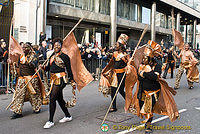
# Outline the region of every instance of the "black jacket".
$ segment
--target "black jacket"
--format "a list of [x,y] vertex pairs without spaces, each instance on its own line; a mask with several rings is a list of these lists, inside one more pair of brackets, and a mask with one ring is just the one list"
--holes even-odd
[[[65,65],[65,67],[65,68],[63,68],[60,67],[56,65],[55,61],[54,60],[50,66],[50,61],[48,64],[45,68],[46,71],[50,71],[52,73],[58,73],[65,72],[65,69],[66,68],[67,73],[68,73],[69,80],[73,80],[73,76],[71,68],[71,64],[69,56],[63,53],[62,52],[59,56],[63,61]],[[52,57],[54,55],[53,53]]]
[[149,91],[155,91],[162,88],[161,87],[161,86],[159,82],[158,81],[158,77],[155,73],[156,71],[154,70],[150,72],[144,72],[143,75],[145,77],[141,77],[138,73],[139,87],[139,91],[137,97],[139,99],[141,99],[142,95],[142,92],[144,92],[144,90]]

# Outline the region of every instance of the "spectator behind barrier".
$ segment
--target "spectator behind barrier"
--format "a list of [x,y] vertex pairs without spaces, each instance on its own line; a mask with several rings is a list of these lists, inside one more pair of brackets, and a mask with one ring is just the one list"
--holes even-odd
[[46,38],[46,34],[43,33],[45,32],[41,32],[40,34],[39,43],[42,44],[43,40],[44,42]]
[[40,59],[45,60],[46,60],[47,56],[46,54],[47,52],[47,47],[46,49],[47,45],[46,41],[42,41],[42,45],[40,47],[40,51],[39,49],[41,56],[40,54]]

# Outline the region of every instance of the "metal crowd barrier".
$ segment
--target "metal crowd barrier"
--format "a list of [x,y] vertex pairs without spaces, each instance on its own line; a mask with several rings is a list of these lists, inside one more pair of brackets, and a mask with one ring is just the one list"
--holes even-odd
[[[93,58],[90,58],[86,59],[82,59],[83,63],[88,71],[90,72],[95,79],[95,80],[99,80],[101,71],[102,69],[102,59],[98,58],[100,59]],[[39,62],[41,65],[44,61],[45,60],[40,60]],[[40,75],[43,81],[43,76],[41,72],[40,71]],[[48,80],[50,79],[50,75],[48,73],[47,76]]]
[[7,78],[7,64],[3,63],[5,62],[0,62],[0,87],[3,88],[1,87],[6,87],[6,86],[7,82],[6,84]]
[[[6,91],[7,85],[7,66],[8,68],[7,63],[1,62],[0,62],[0,93],[4,93]],[[12,80],[12,77],[10,77],[10,80]],[[12,83],[11,86],[13,85]]]
[[[102,59],[90,58],[86,59],[82,59],[83,62],[88,71],[91,73],[95,80],[99,80],[100,79],[100,75],[102,70]],[[7,87],[7,63],[1,62],[0,63],[0,92],[5,92]],[[11,90],[15,90],[14,89],[16,83],[16,79],[10,72],[10,77],[9,81],[10,85],[9,85]],[[42,72],[39,73],[42,79],[43,80],[44,80]],[[50,76],[47,72],[47,74],[46,74],[49,81],[50,77]],[[41,63],[45,61],[41,60],[38,62]]]
[[100,75],[102,70],[102,59],[98,58],[100,59],[93,58],[89,58],[87,59],[82,59],[83,62],[86,68],[92,75],[95,79],[95,80],[99,80],[100,79]]

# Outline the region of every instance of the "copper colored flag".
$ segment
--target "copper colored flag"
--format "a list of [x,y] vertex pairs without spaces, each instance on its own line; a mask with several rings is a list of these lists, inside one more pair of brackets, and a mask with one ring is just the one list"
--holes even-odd
[[174,45],[178,47],[180,49],[182,49],[184,45],[183,37],[182,36],[180,32],[174,29],[172,29],[172,31],[174,38]]
[[19,43],[15,40],[13,36],[10,36],[10,43],[9,41],[10,45],[10,50],[9,51],[10,57],[9,57],[12,63],[17,62],[20,55],[24,55],[23,49],[22,48]]
[[139,66],[142,62],[143,56],[144,56],[144,52],[146,45],[142,45],[144,46],[139,47],[136,51],[135,55],[133,57],[133,61],[129,64],[133,65],[137,70],[139,67]]
[[137,68],[138,70],[139,66],[142,62],[143,56],[144,56],[144,52],[146,45],[144,45],[140,47],[136,50],[135,55],[129,60],[133,60],[129,62],[127,66],[127,71],[125,83],[126,83],[125,86],[125,92],[126,96],[125,103],[125,111],[128,111],[128,109],[132,101],[133,97],[133,88],[135,84],[136,83],[138,78],[137,77]]
[[93,81],[93,77],[92,76],[85,67],[82,61],[79,48],[77,44],[76,39],[73,33],[73,32],[63,41],[62,52],[66,54],[70,57],[71,67],[74,79],[77,84],[77,88],[79,91],[88,84],[92,81]]

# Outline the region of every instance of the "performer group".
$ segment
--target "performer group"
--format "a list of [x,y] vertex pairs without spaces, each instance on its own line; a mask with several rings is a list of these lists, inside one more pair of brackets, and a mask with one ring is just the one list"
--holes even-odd
[[[174,50],[174,46],[168,49],[162,50],[162,46],[150,39],[146,45],[136,47],[133,54],[131,55],[126,52],[126,48],[128,44],[129,37],[125,34],[121,34],[115,44],[115,47],[109,62],[106,67],[102,71],[99,86],[99,91],[103,93],[105,97],[111,95],[111,101],[113,100],[112,106],[109,110],[109,112],[117,112],[117,93],[119,92],[125,101],[125,111],[136,115],[141,118],[146,118],[141,123],[145,124],[145,133],[152,133],[151,125],[154,115],[154,113],[162,115],[167,115],[172,122],[176,120],[179,116],[178,109],[174,99],[172,95],[176,95],[178,93],[174,90],[180,89],[180,81],[185,69],[188,82],[189,89],[194,89],[193,82],[199,82],[199,73],[197,67],[198,60],[194,56],[190,49],[188,44],[185,44],[179,55]],[[53,43],[53,48],[54,52],[47,59],[43,65],[39,65],[37,57],[31,45],[27,43],[23,45],[23,54],[21,54],[17,63],[14,63],[15,71],[17,75],[17,82],[10,109],[13,113],[11,119],[21,118],[24,102],[28,101],[30,102],[34,113],[39,114],[42,104],[49,104],[49,118],[44,127],[45,129],[54,126],[54,120],[53,120],[56,109],[56,101],[59,104],[65,116],[58,122],[62,123],[73,120],[68,110],[68,107],[73,107],[77,101],[75,96],[72,101],[66,103],[63,97],[63,90],[69,82],[72,87],[72,91],[74,95],[77,87],[81,87],[80,89],[85,86],[91,81],[86,82],[88,74],[81,72],[81,68],[85,68],[83,64],[78,71],[73,61],[76,60],[71,54],[69,48],[66,54],[63,47],[63,40],[59,39],[55,39]],[[176,77],[174,88],[170,87],[165,80],[170,71],[172,79],[174,76],[174,70],[177,58],[181,60]],[[42,70],[50,73],[49,89],[45,89],[45,88],[38,72],[38,68]],[[134,85],[136,89],[133,95]],[[78,55],[80,59],[80,51]],[[135,55],[140,54],[140,57]],[[10,58],[8,61],[11,63]],[[163,58],[165,59],[163,63]],[[82,81],[82,86],[80,83]]]

